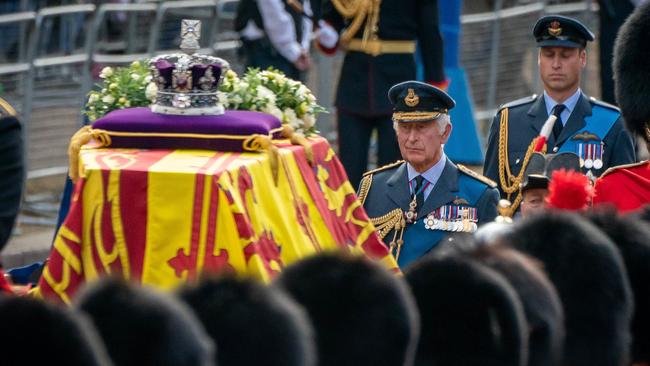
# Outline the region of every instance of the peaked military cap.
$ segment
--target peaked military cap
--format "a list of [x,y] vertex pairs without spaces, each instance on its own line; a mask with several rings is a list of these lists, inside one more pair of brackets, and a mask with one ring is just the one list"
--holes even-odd
[[536,23],[533,29],[533,34],[539,47],[552,46],[572,48],[578,48],[585,47],[587,42],[594,40],[594,34],[584,25],[579,21],[575,19],[558,15],[548,15],[539,19]]
[[540,153],[533,153],[526,168],[525,178],[522,184],[522,190],[533,189],[547,189],[553,172],[562,169],[576,171],[580,172],[580,163],[579,158],[575,153],[568,152],[556,154],[549,154],[545,155]]
[[455,102],[446,92],[429,84],[417,81],[406,81],[397,84],[391,87],[388,92],[388,97],[393,106],[393,121],[402,122],[418,122],[434,120],[438,118],[441,114],[447,114],[450,109],[454,108]]

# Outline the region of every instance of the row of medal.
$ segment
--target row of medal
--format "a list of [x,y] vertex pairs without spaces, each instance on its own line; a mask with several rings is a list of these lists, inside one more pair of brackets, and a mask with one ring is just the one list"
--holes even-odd
[[589,169],[593,168],[597,170],[601,169],[603,166],[604,142],[600,142],[599,144],[595,143],[578,143],[577,145],[578,155],[580,159],[580,166]]
[[478,220],[477,209],[473,207],[469,207],[450,205],[445,205],[433,211],[424,218],[424,228],[430,230],[437,230],[459,232],[467,232],[474,233],[477,229],[477,224]]

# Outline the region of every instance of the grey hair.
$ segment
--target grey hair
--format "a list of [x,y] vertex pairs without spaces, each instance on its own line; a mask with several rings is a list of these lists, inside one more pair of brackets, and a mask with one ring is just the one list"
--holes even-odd
[[[440,116],[434,120],[436,121],[438,125],[438,129],[441,134],[445,131],[446,127],[451,124],[451,122],[449,114],[444,113],[439,115]],[[393,127],[396,132],[397,130],[398,122],[394,120],[393,121]]]

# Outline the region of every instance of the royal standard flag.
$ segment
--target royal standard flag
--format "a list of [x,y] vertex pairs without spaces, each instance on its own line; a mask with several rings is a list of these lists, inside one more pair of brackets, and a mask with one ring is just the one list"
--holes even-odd
[[167,150],[83,149],[80,158],[81,179],[77,180],[69,214],[59,231],[39,285],[40,294],[47,298],[69,303],[82,284],[108,274],[116,274],[132,281],[162,288],[173,288],[181,283],[196,280],[200,274],[228,271],[243,273],[268,282],[287,265],[306,256],[327,250],[348,250],[381,261],[391,270],[397,271],[397,266],[385,245],[381,242],[358,200],[338,160],[324,138],[313,138],[309,140],[309,155],[303,146],[281,144],[275,164],[266,153],[232,153],[198,150]]

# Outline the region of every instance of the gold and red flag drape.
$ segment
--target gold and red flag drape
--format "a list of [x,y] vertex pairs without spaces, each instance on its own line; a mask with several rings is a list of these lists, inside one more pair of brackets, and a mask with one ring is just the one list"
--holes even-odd
[[252,276],[268,283],[287,264],[314,253],[342,248],[381,261],[390,269],[397,271],[397,266],[385,245],[381,242],[346,177],[344,169],[324,138],[312,138],[308,141],[313,153],[312,163],[308,162],[304,146],[280,145],[276,176],[273,172],[268,155],[261,153],[233,153],[197,150],[82,149],[80,159],[81,177],[76,184],[69,213],[58,233],[38,288],[39,293],[47,299],[69,303],[82,284],[108,274],[116,274],[135,282],[165,288],[196,279],[199,274],[207,272],[234,271]]

